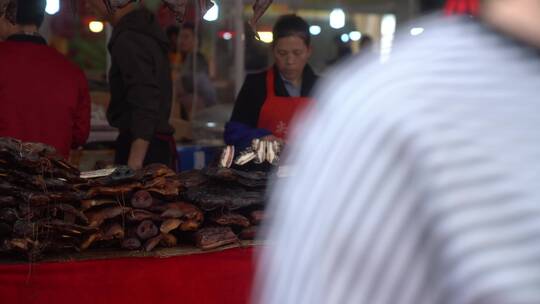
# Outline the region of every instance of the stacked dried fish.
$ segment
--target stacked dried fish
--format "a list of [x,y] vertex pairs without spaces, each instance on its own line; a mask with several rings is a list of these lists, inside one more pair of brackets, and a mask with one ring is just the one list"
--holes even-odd
[[79,204],[84,195],[78,187],[86,181],[79,178],[79,171],[57,155],[54,148],[43,144],[35,143],[26,143],[10,138],[0,138],[0,252],[26,257],[32,259],[38,258],[44,251],[54,251],[78,248],[80,236],[86,233],[91,233],[93,229],[87,226],[88,220],[86,216],[79,211]]
[[203,249],[212,249],[237,242],[241,239],[250,240],[255,238],[260,223],[264,215],[265,190],[268,176],[263,172],[247,172],[228,168],[213,167],[200,171],[192,171],[183,173],[179,175],[182,184],[185,189],[180,195],[184,200],[192,203],[205,212],[205,221],[203,227],[195,235],[195,241],[197,246]]
[[85,250],[92,247],[119,248],[150,251],[158,246],[171,247],[181,244],[194,244],[205,250],[236,243],[241,239],[253,239],[264,214],[264,194],[267,182],[267,174],[262,172],[247,172],[226,168],[208,168],[203,171],[194,171],[177,174],[164,165],[151,165],[137,171],[124,167],[116,168],[110,175],[90,179],[85,173],[82,179],[79,171],[59,157],[51,147],[35,143],[25,143],[9,138],[0,138],[0,252],[34,259],[48,251]]
[[178,242],[178,237],[172,233],[198,230],[203,221],[203,213],[193,205],[176,200],[182,187],[180,180],[174,171],[163,165],[155,164],[136,172],[127,168],[118,168],[112,175],[92,181],[87,193],[89,198],[83,201],[81,205],[89,221],[89,226],[98,230],[94,233],[87,235],[80,248],[85,250],[91,246],[120,247],[131,250],[142,249],[149,251],[160,245],[166,247],[176,246]]

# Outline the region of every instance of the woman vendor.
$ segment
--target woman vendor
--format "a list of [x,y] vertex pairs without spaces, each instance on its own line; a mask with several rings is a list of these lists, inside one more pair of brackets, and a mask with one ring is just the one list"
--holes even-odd
[[318,77],[307,63],[312,52],[309,26],[305,20],[295,15],[286,15],[279,18],[273,29],[273,39],[272,52],[275,63],[273,67],[261,73],[248,75],[237,98],[231,119],[226,126],[224,137],[227,144],[236,146],[237,150],[242,150],[249,146],[254,138],[261,138],[271,140],[277,139],[282,140],[286,138],[290,123],[296,113],[309,103],[309,96]]

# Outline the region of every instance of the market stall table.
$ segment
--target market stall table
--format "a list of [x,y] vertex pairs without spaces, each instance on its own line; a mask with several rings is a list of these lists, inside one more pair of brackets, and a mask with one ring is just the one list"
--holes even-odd
[[254,253],[257,247],[252,243],[243,243],[242,247],[221,249],[213,252],[203,252],[197,249],[187,248],[162,249],[152,253],[91,252],[37,263],[0,263],[0,303],[54,303],[58,304],[133,303],[160,303],[235,304],[248,303],[254,274]]

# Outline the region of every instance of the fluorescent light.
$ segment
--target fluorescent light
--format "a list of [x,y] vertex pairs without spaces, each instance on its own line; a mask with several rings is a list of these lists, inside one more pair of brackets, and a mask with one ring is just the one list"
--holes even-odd
[[59,12],[60,8],[60,0],[47,0],[46,2],[46,6],[45,10],[47,14],[52,15],[53,15]]
[[396,30],[396,16],[391,14],[388,14],[383,16],[381,23],[381,33],[383,36],[387,36],[394,35]]
[[362,35],[359,31],[353,31],[349,33],[349,36],[352,41],[359,41],[361,39]]
[[345,12],[341,9],[334,9],[330,14],[329,19],[330,17],[330,26],[335,29],[339,29],[344,27],[345,26],[346,18]]
[[383,63],[388,61],[392,52],[393,45],[394,35],[396,31],[396,16],[392,14],[388,14],[383,16],[381,23],[381,32],[380,55],[380,59]]
[[204,16],[203,19],[207,21],[215,21],[218,19],[219,15],[219,8],[216,2],[214,1],[210,1],[214,4],[212,8],[209,10],[207,12]]
[[349,42],[350,38],[348,34],[344,33],[346,34],[342,34],[341,37],[341,41],[345,43]]
[[224,40],[231,40],[233,36],[232,33],[228,32],[224,32],[222,36]]
[[272,43],[273,41],[273,33],[268,31],[264,31],[262,32],[258,32],[260,38],[262,42],[267,43]]
[[98,33],[102,32],[104,28],[104,24],[102,22],[98,21],[91,21],[89,24],[89,30],[94,33]]
[[315,25],[311,25],[313,26],[310,26],[309,30],[311,34],[312,35],[316,36],[320,34],[322,30],[320,26]]
[[424,32],[424,28],[418,27],[416,27],[411,29],[410,33],[412,36],[416,36],[420,35]]

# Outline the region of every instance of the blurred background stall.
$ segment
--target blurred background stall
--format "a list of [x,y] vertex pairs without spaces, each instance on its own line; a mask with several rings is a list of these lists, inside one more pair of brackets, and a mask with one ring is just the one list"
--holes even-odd
[[[272,26],[279,16],[288,13],[295,13],[308,21],[313,42],[313,54],[309,64],[323,77],[328,68],[349,56],[372,52],[380,54],[380,60],[386,60],[391,53],[394,34],[398,28],[424,11],[443,7],[443,0],[349,0],[334,1],[314,0],[276,0],[259,22],[256,29],[261,40],[257,40],[247,21],[252,15],[251,1],[241,0],[230,1],[214,0],[215,6],[202,18],[198,18],[197,7],[187,6],[186,22],[193,25],[193,54],[199,55],[182,58],[182,47],[186,48],[187,30],[177,23],[173,14],[163,7],[160,0],[145,0],[143,4],[155,12],[163,29],[174,43],[171,48],[171,60],[175,82],[175,97],[171,123],[175,127],[181,170],[200,168],[212,160],[215,153],[223,144],[222,136],[225,124],[230,117],[234,101],[246,74],[263,70],[271,65]],[[110,26],[86,12],[82,0],[75,9],[68,0],[48,0],[46,21],[41,30],[49,43],[83,68],[89,79],[92,99],[92,129],[89,141],[84,150],[74,152],[72,160],[77,163],[85,170],[112,164],[114,157],[112,143],[117,135],[116,130],[108,126],[105,115],[109,100],[107,73],[110,62],[106,49],[111,30]],[[412,27],[411,35],[420,35],[425,29]],[[211,94],[211,102],[206,101]],[[179,97],[189,95],[187,99]]]

